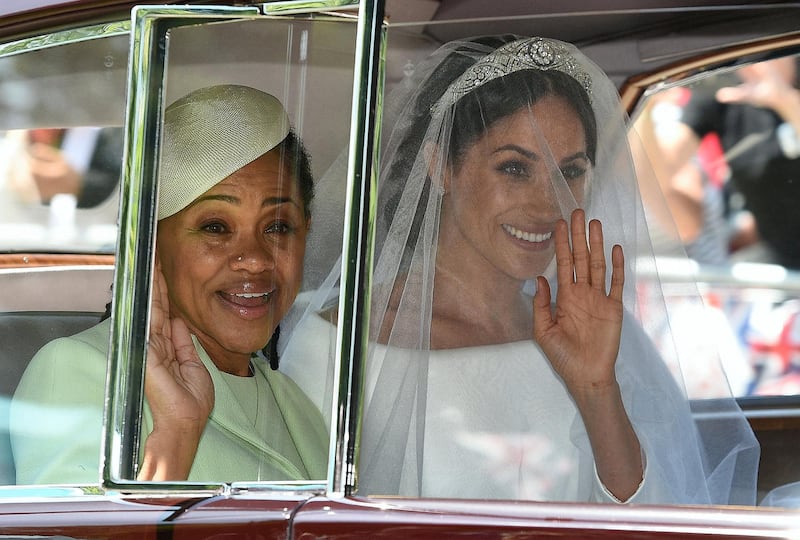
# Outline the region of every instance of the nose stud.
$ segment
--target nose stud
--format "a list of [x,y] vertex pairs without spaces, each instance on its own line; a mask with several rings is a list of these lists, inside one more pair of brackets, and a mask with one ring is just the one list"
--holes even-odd
[[243,260],[243,255],[242,257],[241,255],[237,257],[237,261],[240,262]]

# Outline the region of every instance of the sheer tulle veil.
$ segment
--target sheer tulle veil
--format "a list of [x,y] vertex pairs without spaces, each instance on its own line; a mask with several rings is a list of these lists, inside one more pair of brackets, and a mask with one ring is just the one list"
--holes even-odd
[[[490,221],[491,201],[471,200],[463,187],[448,179],[448,169],[486,130],[504,125],[502,110],[526,111],[538,162],[547,170],[547,186],[532,194],[531,200],[546,200],[565,219],[578,206],[602,222],[608,261],[612,244],[622,245],[625,255],[624,324],[616,372],[626,410],[638,436],[646,463],[645,481],[633,501],[647,503],[754,504],[758,445],[729,388],[717,354],[691,357],[682,353],[670,331],[673,293],[660,282],[648,224],[641,193],[651,188],[639,184],[617,90],[605,74],[574,46],[559,41],[507,35],[481,37],[447,43],[416,67],[385,101],[371,313],[363,429],[360,442],[359,494],[558,500],[600,500],[587,434],[566,390],[532,339],[487,340],[465,328],[462,342],[437,342],[441,324],[434,313],[435,286],[460,275],[437,276],[437,260],[450,246],[442,244],[449,196],[485,210]],[[295,329],[282,346],[281,365],[330,417],[334,326],[321,316],[337,297],[339,263],[304,296],[284,325]],[[537,103],[552,95],[563,96],[579,116],[591,165],[582,182],[576,184],[571,169],[562,165],[547,116]],[[530,258],[539,262],[517,271],[521,297],[530,299],[537,274],[546,276],[556,294],[553,258],[541,253]],[[536,242],[546,237],[507,225],[506,232],[520,242]],[[692,284],[681,288],[681,303],[703,301]],[[507,307],[499,304],[492,308],[501,321]],[[703,362],[703,385],[692,378]],[[494,246],[501,260],[514,251]],[[314,229],[325,228],[315,218]]]

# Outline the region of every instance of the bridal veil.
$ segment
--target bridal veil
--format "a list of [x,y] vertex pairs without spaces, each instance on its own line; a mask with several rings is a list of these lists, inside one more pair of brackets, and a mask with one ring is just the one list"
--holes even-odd
[[[580,205],[588,218],[602,221],[608,261],[612,244],[621,244],[625,255],[624,320],[616,373],[626,410],[639,439],[645,460],[645,480],[631,502],[678,504],[754,504],[759,445],[729,389],[718,354],[688,355],[677,344],[669,328],[680,314],[671,301],[675,285],[661,283],[647,219],[654,201],[646,213],[641,194],[652,187],[639,184],[617,89],[606,75],[573,45],[554,40],[507,35],[480,37],[447,43],[418,65],[384,102],[369,346],[358,475],[358,494],[580,501],[607,500],[597,480],[586,430],[568,392],[531,338],[485,343],[465,327],[462,343],[437,343],[438,322],[433,311],[437,284],[460,275],[437,275],[445,197],[469,197],[447,182],[447,170],[476,137],[498,124],[492,109],[526,107],[540,165],[548,171],[548,186],[531,198],[548,198],[565,219]],[[295,327],[290,339],[281,345],[281,367],[317,402],[330,421],[335,321],[323,315],[335,305],[340,267],[335,263],[327,277],[318,279],[284,324]],[[544,94],[570,91],[587,140],[589,167],[586,180],[576,187],[570,168],[559,162],[548,138],[547,115],[532,107]],[[520,295],[530,301],[538,274],[547,277],[556,297],[553,261],[520,278]],[[547,236],[506,225],[504,231],[520,242],[546,244]],[[681,310],[689,300],[703,306],[695,284],[680,285]],[[491,310],[499,322],[512,310],[499,301]],[[473,208],[486,204],[488,221],[489,201],[471,200]],[[315,230],[326,227],[318,222],[315,208]],[[465,259],[463,274],[473,271]],[[718,350],[711,342],[704,350]]]

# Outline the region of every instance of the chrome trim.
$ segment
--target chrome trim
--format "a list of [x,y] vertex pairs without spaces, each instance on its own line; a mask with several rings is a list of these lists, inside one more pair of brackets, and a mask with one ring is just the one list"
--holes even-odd
[[620,97],[622,106],[629,114],[633,114],[633,109],[650,86],[664,84],[671,85],[675,81],[694,76],[702,70],[718,67],[725,63],[736,62],[745,55],[752,55],[777,51],[784,48],[790,48],[800,45],[800,32],[769,37],[749,42],[729,45],[720,50],[710,52],[660,67],[651,72],[637,75],[625,81],[620,88]]
[[11,56],[27,52],[87,41],[100,38],[122,35],[129,33],[131,28],[131,20],[121,21],[76,28],[37,36],[0,44],[0,56]]
[[726,265],[714,264],[703,264],[693,260],[668,257],[655,257],[655,268],[647,264],[638,265],[639,276],[645,279],[658,276],[662,283],[694,283],[712,286],[716,288],[727,287],[734,289],[752,288],[757,289],[771,289],[789,294],[800,292],[800,271],[789,269],[781,265],[751,262],[737,262]]
[[310,491],[320,494],[325,493],[326,486],[324,482],[320,481],[238,481],[230,484],[230,490],[231,494],[267,492],[277,492],[285,494],[298,494],[303,493],[306,495]]
[[363,366],[366,359],[374,240],[374,222],[376,215],[378,155],[386,41],[383,0],[361,0],[359,11],[356,50],[354,87],[347,176],[347,185],[336,349],[340,357],[334,374],[339,386],[331,418],[335,419],[334,434],[331,440],[328,480],[328,496],[335,497],[352,495],[357,485],[358,444],[360,439],[364,378]]
[[[773,418],[781,419],[792,418],[800,418],[800,410],[796,408],[787,407],[771,409],[753,409],[742,407],[744,415],[749,419],[762,418],[772,419]],[[790,398],[794,396],[786,396]]]
[[338,10],[348,9],[357,10],[360,4],[359,0],[284,0],[261,4],[262,12],[266,15],[289,15],[319,12],[333,9]]

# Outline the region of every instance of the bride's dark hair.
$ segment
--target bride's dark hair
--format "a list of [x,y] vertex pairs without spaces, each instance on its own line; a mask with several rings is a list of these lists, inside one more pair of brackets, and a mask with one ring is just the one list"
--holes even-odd
[[555,70],[546,71],[531,69],[514,72],[481,85],[460,99],[454,106],[453,121],[448,154],[451,166],[457,167],[459,161],[471,144],[480,138],[495,122],[533,105],[546,96],[558,96],[566,99],[575,111],[583,125],[587,147],[587,154],[591,163],[595,162],[597,143],[597,127],[589,96],[581,85],[571,75]]
[[[416,99],[407,104],[407,109],[395,115],[387,113],[385,117],[402,116],[408,119],[408,124],[402,129],[397,129],[386,136],[383,155],[387,154],[386,150],[391,149],[391,159],[382,168],[385,172],[381,176],[380,196],[382,200],[379,207],[386,211],[383,216],[390,221],[397,206],[397,199],[402,191],[406,177],[416,159],[431,120],[431,110],[452,83],[470,66],[476,63],[482,55],[476,54],[477,49],[496,49],[507,43],[517,40],[519,36],[509,34],[500,36],[482,36],[469,41],[460,42],[432,72],[424,63],[416,67],[414,74],[405,83],[406,87],[411,86],[417,88]],[[388,100],[387,108],[391,106],[391,100]]]

